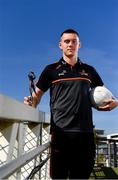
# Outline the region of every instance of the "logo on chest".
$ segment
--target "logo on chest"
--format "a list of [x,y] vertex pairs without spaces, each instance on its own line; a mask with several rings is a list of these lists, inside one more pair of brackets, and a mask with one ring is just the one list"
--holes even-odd
[[64,70],[63,71],[58,73],[58,76],[64,76],[67,72],[68,71]]
[[89,74],[83,69],[82,71],[79,71],[80,75],[83,76],[87,76],[88,78]]

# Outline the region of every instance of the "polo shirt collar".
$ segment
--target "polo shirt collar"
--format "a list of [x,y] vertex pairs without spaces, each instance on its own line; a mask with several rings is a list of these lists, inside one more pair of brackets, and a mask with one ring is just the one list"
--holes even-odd
[[[63,58],[63,56],[60,60],[60,63],[66,66],[72,66],[66,62]],[[83,64],[82,63],[80,59],[78,57],[77,63],[73,66],[79,65]]]

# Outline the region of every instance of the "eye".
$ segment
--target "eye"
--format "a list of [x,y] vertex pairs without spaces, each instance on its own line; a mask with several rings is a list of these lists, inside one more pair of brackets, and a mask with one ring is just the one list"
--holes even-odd
[[75,44],[77,43],[77,40],[73,40],[72,43]]
[[64,42],[67,44],[71,43],[70,42],[70,40],[65,40]]
[[71,44],[76,44],[77,42],[77,40],[75,39],[71,40],[67,39],[63,41],[65,42],[63,43],[69,44],[71,41]]

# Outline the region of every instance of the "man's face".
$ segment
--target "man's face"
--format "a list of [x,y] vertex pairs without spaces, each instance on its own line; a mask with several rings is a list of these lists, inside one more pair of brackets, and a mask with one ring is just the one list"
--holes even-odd
[[62,36],[60,41],[59,44],[60,49],[62,49],[64,55],[68,57],[72,57],[76,55],[77,55],[78,51],[78,50],[80,47],[80,43],[79,38],[76,34],[72,33],[64,33]]

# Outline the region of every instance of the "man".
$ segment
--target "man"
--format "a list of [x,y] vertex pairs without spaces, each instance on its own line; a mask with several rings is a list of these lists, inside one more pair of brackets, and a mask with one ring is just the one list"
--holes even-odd
[[[52,134],[51,143],[51,159],[50,163],[51,167],[51,175],[52,179],[88,179],[92,171],[94,165],[95,151],[94,137],[93,132],[92,109],[89,96],[90,88],[104,85],[102,80],[96,71],[93,67],[82,62],[78,57],[78,51],[80,47],[80,41],[78,32],[72,29],[67,29],[62,33],[60,38],[59,47],[62,51],[62,58],[58,62],[48,65],[42,72],[36,85],[36,93],[33,93],[33,101],[31,101],[29,97],[24,97],[24,103],[36,107],[40,101],[41,98],[44,92],[50,88],[50,98],[51,120],[51,136]],[[118,106],[118,100],[110,99],[107,104],[103,107],[99,107],[98,110],[103,110],[105,111],[110,110]]]

